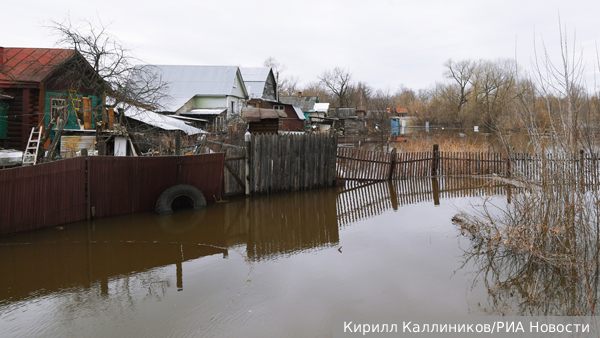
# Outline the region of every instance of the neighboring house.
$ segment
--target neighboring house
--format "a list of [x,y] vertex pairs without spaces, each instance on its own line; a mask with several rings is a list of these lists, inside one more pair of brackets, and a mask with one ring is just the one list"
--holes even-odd
[[311,123],[317,123],[324,122],[325,118],[328,117],[328,112],[330,104],[331,103],[315,103],[313,108],[304,114],[308,113],[308,118]]
[[191,66],[169,65],[156,65],[157,70],[164,81],[169,83],[169,100],[163,103],[160,112],[186,116],[208,120],[209,129],[216,131],[222,131],[226,129],[229,120],[234,119],[241,116],[241,110],[245,105],[248,96],[240,70],[235,66]]
[[249,99],[248,105],[258,108],[272,108],[272,104],[278,103],[277,88],[277,83],[271,68],[265,67],[259,67],[255,68],[240,68],[245,86],[248,93]]
[[359,132],[359,126],[357,112],[357,108],[332,108],[329,112],[329,117],[337,118],[341,121],[341,125],[344,129],[344,134],[355,134]]
[[275,109],[283,110],[286,114],[288,116],[284,118],[280,118],[279,123],[279,131],[293,131],[295,132],[304,131],[305,127],[305,116],[301,109],[288,104],[279,103],[279,104],[274,106]]
[[[81,135],[87,132],[95,136],[97,122],[103,120],[100,108],[102,104],[99,87],[91,90],[92,84],[104,85],[103,81],[79,52],[68,49],[26,48],[0,47],[0,143],[15,149],[25,149],[32,129],[42,123],[46,126],[52,120],[67,119],[64,135],[73,134]],[[74,106],[82,107],[83,100],[91,111],[91,123],[85,124],[81,115],[81,107],[76,117]]]
[[302,96],[302,92],[299,92],[297,96],[280,96],[279,99],[280,103],[290,104],[300,109],[304,114],[314,109],[315,103],[318,103],[318,98],[315,96]]

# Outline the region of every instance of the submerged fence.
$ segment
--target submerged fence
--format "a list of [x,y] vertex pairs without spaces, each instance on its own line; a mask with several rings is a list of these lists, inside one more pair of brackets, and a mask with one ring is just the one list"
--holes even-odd
[[457,176],[491,174],[501,175],[507,172],[508,162],[500,153],[465,152],[442,152],[435,149],[431,152],[386,153],[348,148],[338,148],[338,159],[337,174],[339,178],[350,180],[379,181],[394,179],[405,179],[435,176]]
[[72,158],[38,165],[0,170],[0,235],[38,229],[84,220],[91,217],[105,217],[140,212],[153,211],[158,198],[163,191],[176,184],[191,184],[204,193],[207,200],[220,199],[222,190],[224,153],[211,154],[190,156],[141,157],[112,157],[96,156]]

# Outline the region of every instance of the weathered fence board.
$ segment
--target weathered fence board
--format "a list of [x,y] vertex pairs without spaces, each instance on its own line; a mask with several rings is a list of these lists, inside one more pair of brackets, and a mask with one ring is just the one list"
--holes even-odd
[[332,150],[337,148],[337,136],[326,134],[294,135],[281,135],[257,134],[252,137],[251,149],[250,180],[251,193],[269,193],[281,191],[294,191],[335,185],[336,176],[335,170],[336,164],[336,153]]

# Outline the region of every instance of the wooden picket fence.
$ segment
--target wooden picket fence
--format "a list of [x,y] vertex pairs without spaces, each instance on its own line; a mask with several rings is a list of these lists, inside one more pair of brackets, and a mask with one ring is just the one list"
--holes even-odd
[[600,184],[600,155],[585,153],[581,151],[577,154],[530,154],[518,153],[507,156],[500,153],[466,152],[441,152],[435,145],[432,152],[387,153],[347,148],[339,148],[337,152],[337,174],[339,179],[362,181],[380,181],[398,179],[407,179],[427,177],[448,177],[482,175],[495,175],[507,177],[516,177],[540,180],[553,174],[555,180],[571,180],[583,185]]
[[435,176],[459,176],[496,174],[501,175],[507,173],[508,161],[498,153],[458,152],[440,152],[435,146],[432,152],[387,153],[347,148],[338,148],[338,163],[337,170],[338,178],[349,180],[370,181],[379,181],[395,179],[405,179]]

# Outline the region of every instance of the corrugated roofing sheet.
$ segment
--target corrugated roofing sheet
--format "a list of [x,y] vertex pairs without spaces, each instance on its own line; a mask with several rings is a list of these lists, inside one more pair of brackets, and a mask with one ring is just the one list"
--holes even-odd
[[172,99],[162,104],[166,110],[173,112],[177,110],[195,96],[221,96],[232,95],[239,68],[235,66],[194,66],[172,65],[153,65],[162,76],[163,80],[169,83],[169,95]]
[[124,113],[128,117],[164,130],[180,130],[184,132],[188,135],[193,135],[207,132],[195,127],[190,126],[183,121],[164,115],[133,106]]
[[41,82],[45,79],[59,66],[77,54],[76,50],[66,49],[30,48],[21,48],[5,47],[3,56],[4,64],[3,72],[0,72],[0,83],[7,84],[17,82]]
[[271,68],[261,67],[254,68],[240,68],[242,75],[248,94],[250,98],[262,98],[266,82],[271,71]]

